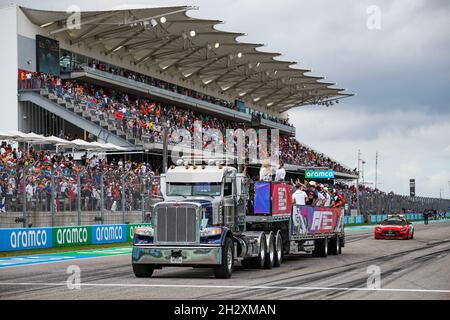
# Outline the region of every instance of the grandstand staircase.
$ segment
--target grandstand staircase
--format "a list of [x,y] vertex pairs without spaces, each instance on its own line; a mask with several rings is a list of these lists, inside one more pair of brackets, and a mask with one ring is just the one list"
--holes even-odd
[[143,143],[138,139],[133,138],[130,134],[126,133],[121,130],[110,120],[105,118],[103,114],[99,114],[94,110],[87,110],[87,106],[82,103],[77,103],[71,98],[62,99],[45,89],[38,90],[24,90],[19,92],[19,101],[33,103],[58,116],[80,128],[85,130],[96,136],[99,139],[123,147],[131,149],[138,150],[143,148]]

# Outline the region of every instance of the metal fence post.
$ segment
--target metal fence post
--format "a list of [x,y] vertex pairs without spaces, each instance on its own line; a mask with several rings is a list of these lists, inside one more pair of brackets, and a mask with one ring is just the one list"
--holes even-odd
[[105,172],[101,172],[100,179],[100,200],[101,218],[101,224],[104,224],[104,175],[107,173]]
[[145,200],[146,186],[145,181],[146,177],[145,176],[141,176],[142,190],[141,199],[142,197],[141,204],[141,223],[144,223],[145,217]]
[[78,226],[82,225],[81,224],[81,177],[86,171],[86,169],[84,169],[78,173],[77,176],[77,214]]
[[22,197],[23,205],[22,203],[23,209],[23,214],[22,219],[23,217],[23,221],[22,223],[24,228],[26,228],[26,221],[27,217],[26,216],[27,206],[26,187],[26,179],[27,173],[29,169],[29,165],[28,167],[24,167],[23,171],[22,184]]
[[122,190],[121,200],[122,218],[122,222],[124,225],[125,221],[126,201],[126,190],[125,181],[126,179],[129,175],[131,170],[129,170],[122,176],[121,180]]
[[56,195],[55,178],[55,170],[54,168],[51,172],[51,204],[50,204],[52,220],[52,225],[53,227],[55,222],[56,206]]

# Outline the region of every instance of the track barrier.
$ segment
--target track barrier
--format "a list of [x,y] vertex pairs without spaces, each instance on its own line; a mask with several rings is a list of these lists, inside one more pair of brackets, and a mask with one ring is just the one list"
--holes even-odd
[[26,228],[4,228],[0,229],[0,252],[11,251],[16,251],[34,249],[42,249],[68,247],[82,245],[88,245],[118,243],[131,242],[136,228],[140,226],[147,226],[151,224],[113,224],[111,225],[100,225],[82,226],[60,227]]

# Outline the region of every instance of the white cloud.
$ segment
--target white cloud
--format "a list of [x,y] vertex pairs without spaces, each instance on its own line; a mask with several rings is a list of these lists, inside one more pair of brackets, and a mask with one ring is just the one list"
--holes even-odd
[[366,161],[365,174],[366,181],[375,182],[375,152],[379,151],[378,180],[381,184],[380,189],[405,194],[409,193],[409,178],[416,178],[417,195],[438,197],[440,188],[444,188],[444,195],[448,195],[448,181],[450,181],[450,156],[448,142],[450,127],[450,118],[443,118],[437,115],[427,113],[427,108],[405,111],[394,110],[387,112],[370,114],[363,111],[342,111],[339,106],[325,111],[310,107],[303,110],[296,110],[291,113],[291,120],[297,128],[297,135],[299,140],[314,146],[319,150],[353,167],[357,166],[357,150],[361,148],[362,158]]

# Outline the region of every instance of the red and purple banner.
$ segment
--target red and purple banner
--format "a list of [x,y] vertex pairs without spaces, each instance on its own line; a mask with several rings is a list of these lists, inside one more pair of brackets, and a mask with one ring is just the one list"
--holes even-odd
[[272,184],[272,214],[290,214],[292,206],[292,200],[291,187],[286,184]]
[[293,221],[293,234],[315,234],[339,232],[343,231],[343,218],[342,209],[338,208],[326,208],[303,206],[295,206]]

